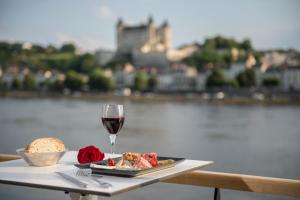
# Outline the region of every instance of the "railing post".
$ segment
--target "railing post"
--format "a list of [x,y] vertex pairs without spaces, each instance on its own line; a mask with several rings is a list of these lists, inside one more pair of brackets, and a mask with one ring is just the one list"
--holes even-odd
[[219,188],[215,188],[214,191],[214,200],[220,200],[221,199],[220,194],[220,189]]

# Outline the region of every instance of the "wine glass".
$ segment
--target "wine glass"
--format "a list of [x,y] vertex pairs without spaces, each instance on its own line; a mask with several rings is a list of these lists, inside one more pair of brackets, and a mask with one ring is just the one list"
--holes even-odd
[[116,136],[117,134],[121,129],[123,125],[125,117],[124,114],[124,110],[123,105],[111,104],[104,104],[102,108],[102,122],[103,124],[106,128],[109,134],[110,141],[111,145],[110,152],[113,156],[114,152],[114,148],[116,140]]

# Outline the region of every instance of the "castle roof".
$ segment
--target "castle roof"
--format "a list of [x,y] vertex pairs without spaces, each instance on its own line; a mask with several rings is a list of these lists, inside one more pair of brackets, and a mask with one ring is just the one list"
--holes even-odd
[[162,25],[162,27],[166,27],[170,25],[169,24],[167,20],[165,20]]
[[[126,23],[124,24],[123,20],[120,18],[117,23],[117,27],[118,26],[122,25],[123,30],[139,30],[148,28],[149,25],[153,23],[154,23],[153,17],[150,15],[148,19],[148,22],[137,25],[126,25]],[[169,24],[167,20],[166,20],[157,28],[161,28],[168,27],[169,25]]]
[[196,42],[189,44],[184,44],[176,48],[179,49],[183,49],[189,47],[194,46],[198,48],[201,48],[202,46],[202,45]]
[[147,27],[147,25],[143,24],[135,26],[126,26],[125,25],[124,30],[137,30],[146,29]]

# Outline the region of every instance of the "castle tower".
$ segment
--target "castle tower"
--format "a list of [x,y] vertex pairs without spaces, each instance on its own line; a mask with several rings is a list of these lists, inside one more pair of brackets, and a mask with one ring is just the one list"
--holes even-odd
[[148,32],[148,39],[150,48],[150,52],[151,51],[155,50],[156,36],[156,30],[154,21],[152,16],[150,15],[148,19],[148,26],[147,24]]
[[118,50],[121,46],[122,36],[122,34],[124,26],[124,24],[121,18],[120,18],[117,23],[116,26],[117,33],[116,34],[117,46]]
[[167,20],[162,24],[162,31],[161,40],[164,46],[165,46],[165,50],[169,50],[171,47],[171,40],[172,40],[171,36],[172,38],[171,33],[171,29]]

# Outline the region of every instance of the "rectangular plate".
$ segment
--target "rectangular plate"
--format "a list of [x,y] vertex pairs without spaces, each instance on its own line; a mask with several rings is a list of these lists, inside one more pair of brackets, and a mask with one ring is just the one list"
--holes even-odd
[[[111,169],[107,169],[91,168],[93,174],[100,174],[117,176],[128,177],[133,177],[142,175],[155,172],[172,167],[173,167],[177,164],[185,160],[185,158],[169,157],[163,157],[159,156],[158,158],[158,162],[160,160],[164,160],[171,159],[175,161],[174,163],[163,165],[146,169],[136,170],[125,170]],[[90,168],[90,163],[86,163],[88,164],[75,164],[76,167],[81,168]],[[94,164],[107,165],[107,160],[102,160],[104,161],[94,162],[93,161]],[[117,157],[119,158],[113,158],[117,163],[121,157]]]

